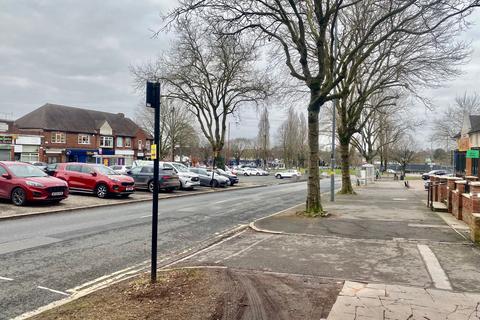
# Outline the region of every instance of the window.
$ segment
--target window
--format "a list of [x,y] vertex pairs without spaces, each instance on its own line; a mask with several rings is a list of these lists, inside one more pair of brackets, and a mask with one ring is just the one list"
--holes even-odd
[[91,174],[95,171],[92,168],[86,165],[82,165],[84,166],[81,166],[81,172],[87,174]]
[[81,166],[79,165],[67,165],[66,168],[67,171],[80,172],[81,172]]
[[150,150],[150,141],[146,141],[145,146],[146,150]]
[[125,138],[125,147],[130,148],[131,148],[131,138],[127,138],[129,137]]
[[5,174],[9,173],[7,172],[5,168],[4,170],[4,168],[0,166],[0,176],[4,174]]
[[113,146],[113,137],[109,136],[101,136],[100,139],[100,147],[112,148]]
[[51,143],[65,143],[66,141],[66,134],[63,132],[52,132],[51,137]]
[[37,153],[33,153],[23,152],[20,157],[20,161],[24,162],[28,162],[39,161],[39,154]]
[[123,137],[117,137],[116,142],[117,140],[116,147],[123,147]]
[[143,167],[142,168],[141,173],[149,173],[147,174],[153,173],[153,167],[147,166]]
[[136,168],[132,168],[131,171],[132,174],[139,174],[142,169],[142,167],[134,167]]
[[90,144],[90,135],[83,134],[79,134],[78,137],[78,144]]
[[142,140],[138,140],[138,150],[143,150],[142,147]]

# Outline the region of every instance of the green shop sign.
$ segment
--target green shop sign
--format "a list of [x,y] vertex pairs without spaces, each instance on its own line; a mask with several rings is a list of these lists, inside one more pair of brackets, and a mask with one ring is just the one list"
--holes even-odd
[[12,144],[13,140],[12,136],[0,135],[0,144],[10,144],[8,145]]
[[466,153],[466,157],[469,158],[480,158],[480,150],[467,150]]

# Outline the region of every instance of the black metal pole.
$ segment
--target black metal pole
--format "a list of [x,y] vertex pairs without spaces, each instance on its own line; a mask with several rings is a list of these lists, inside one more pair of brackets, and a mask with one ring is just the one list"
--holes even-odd
[[154,143],[156,146],[155,150],[154,167],[154,176],[153,180],[154,184],[153,192],[152,211],[152,241],[151,264],[151,282],[154,283],[156,282],[157,270],[157,249],[158,227],[158,198],[159,168],[159,148],[160,141],[159,137],[160,127],[160,84],[156,82],[155,87],[155,94],[154,117]]

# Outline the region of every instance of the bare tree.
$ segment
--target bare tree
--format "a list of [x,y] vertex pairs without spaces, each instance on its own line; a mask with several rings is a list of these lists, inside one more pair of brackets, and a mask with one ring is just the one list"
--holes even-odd
[[416,151],[416,146],[415,142],[411,136],[409,136],[404,138],[398,142],[393,150],[392,155],[392,159],[400,164],[403,176],[405,176],[406,170],[407,165],[412,162],[415,157]]
[[465,93],[461,96],[457,96],[455,99],[455,104],[449,107],[436,118],[433,125],[433,131],[438,141],[445,142],[445,147],[448,151],[452,145],[454,145],[453,141],[455,136],[460,133],[465,116],[472,114],[480,114],[480,95],[475,92],[471,94]]
[[260,73],[254,65],[254,61],[258,58],[255,41],[251,41],[240,35],[223,35],[220,31],[212,32],[208,27],[208,22],[199,17],[195,19],[185,18],[176,21],[175,28],[178,37],[168,54],[158,58],[155,62],[130,68],[138,83],[142,83],[146,80],[160,80],[163,84],[163,91],[162,95],[182,103],[196,118],[201,131],[211,145],[213,154],[218,157],[224,146],[227,120],[229,115],[235,113],[240,106],[248,104],[255,104],[265,99],[269,93],[269,82],[265,75]]
[[[193,117],[186,109],[179,106],[175,107],[173,103],[167,99],[162,99],[160,113],[160,145],[158,146],[161,159],[166,158],[170,153],[172,161],[174,161],[174,152],[175,146],[191,147],[198,144],[198,135],[196,130],[192,124],[194,124]],[[141,106],[137,108],[135,119],[137,123],[143,129],[150,134],[153,135],[154,127],[154,115],[153,109]]]
[[[252,33],[252,36],[266,41],[283,56],[289,74],[309,89],[310,100],[307,106],[309,133],[309,174],[306,209],[310,213],[323,212],[320,197],[320,185],[318,167],[319,143],[319,110],[326,102],[340,97],[345,92],[333,93],[333,89],[351,72],[356,74],[363,61],[373,54],[378,46],[389,41],[395,36],[407,34],[427,34],[439,28],[448,31],[455,23],[460,22],[480,0],[429,0],[419,1],[415,0],[397,1],[375,0],[312,0],[302,1],[280,0],[271,1],[257,0],[180,0],[180,7],[170,14],[167,19],[174,20],[187,15],[207,16],[229,34]],[[346,26],[338,19],[340,15],[355,15],[355,9],[358,4],[369,10],[369,14],[361,26],[366,32],[359,33],[357,40],[335,54],[334,49],[334,39],[335,27],[341,32]]]
[[305,137],[307,132],[306,127],[306,121],[303,114],[298,114],[293,107],[290,107],[287,112],[286,119],[283,121],[278,130],[278,141],[283,153],[283,159],[286,167],[289,168],[296,166],[298,167],[305,158]]
[[259,132],[258,130],[257,141],[261,151],[262,163],[262,167],[265,169],[267,166],[268,154],[270,146],[270,130],[269,113],[266,107],[262,110],[258,126]]
[[237,139],[233,139],[230,143],[232,151],[233,157],[234,157],[237,164],[238,165],[239,165],[242,158],[246,155],[247,151],[253,147],[253,142],[251,139],[243,138],[235,138]]

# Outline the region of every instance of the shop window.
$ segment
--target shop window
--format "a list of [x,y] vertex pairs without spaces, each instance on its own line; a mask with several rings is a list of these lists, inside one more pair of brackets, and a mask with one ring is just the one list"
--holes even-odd
[[472,161],[472,175],[474,176],[478,176],[478,169],[479,159],[477,158],[473,158]]
[[66,134],[63,132],[52,132],[51,137],[51,143],[65,143],[66,141]]
[[465,170],[466,160],[465,156],[466,156],[465,152],[463,152],[455,151],[454,156],[455,168],[455,172],[460,175],[461,175],[465,174]]
[[90,135],[80,134],[78,136],[78,144],[90,144]]
[[126,139],[125,137],[125,147],[130,148],[131,148],[131,138],[127,137]]
[[111,148],[113,147],[113,137],[109,136],[101,136],[100,139],[100,147]]
[[117,137],[116,140],[116,147],[123,147],[123,137]]
[[35,162],[39,161],[39,154],[37,153],[22,153],[20,157],[20,161],[27,162]]

